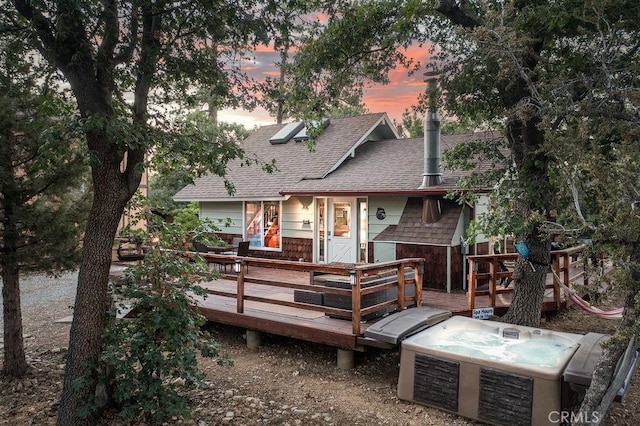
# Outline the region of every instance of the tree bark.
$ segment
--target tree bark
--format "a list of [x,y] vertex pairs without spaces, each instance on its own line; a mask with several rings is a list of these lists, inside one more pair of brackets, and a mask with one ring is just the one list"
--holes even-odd
[[9,194],[15,191],[11,190],[4,193],[3,202],[4,215],[3,226],[3,241],[1,263],[3,284],[2,291],[3,302],[4,340],[4,355],[3,374],[16,378],[22,377],[28,370],[24,348],[20,293],[19,276],[18,250],[19,232],[16,221],[15,202]]
[[529,259],[519,257],[514,268],[514,290],[513,297],[506,314],[501,317],[501,321],[525,326],[540,327],[541,309],[543,304],[550,250],[550,244],[548,240],[530,237],[527,241],[530,251]]
[[120,162],[110,162],[93,168],[93,178],[95,195],[85,234],[82,259],[79,274],[73,321],[71,326],[68,358],[66,366],[63,389],[57,424],[62,425],[90,424],[90,419],[80,419],[77,411],[80,404],[84,402],[93,403],[94,383],[78,388],[75,384],[81,379],[91,379],[101,350],[102,340],[102,333],[105,323],[109,306],[108,291],[108,283],[113,241],[121,215],[128,200],[137,186],[130,189],[120,171]]
[[[3,301],[4,341],[4,362],[2,371],[4,375],[15,378],[20,378],[28,371],[28,365],[26,361],[23,338],[23,329],[21,309],[19,278],[19,268],[17,262],[16,255],[8,256],[10,260],[2,264],[2,276],[3,282],[2,293]],[[7,250],[6,241],[5,239],[5,250]]]

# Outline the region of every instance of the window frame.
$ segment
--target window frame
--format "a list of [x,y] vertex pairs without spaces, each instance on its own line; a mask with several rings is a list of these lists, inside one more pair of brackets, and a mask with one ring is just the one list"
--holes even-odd
[[[282,200],[258,200],[254,201],[243,201],[243,238],[250,241],[250,248],[254,250],[277,251],[282,251],[282,230],[281,226],[282,210]],[[275,247],[268,245],[271,238],[277,238]],[[249,233],[251,226],[256,230],[260,230],[260,233],[256,232]],[[272,233],[268,242],[265,238],[270,233]],[[260,245],[256,245],[257,238],[258,234]],[[253,209],[248,208],[253,205]]]

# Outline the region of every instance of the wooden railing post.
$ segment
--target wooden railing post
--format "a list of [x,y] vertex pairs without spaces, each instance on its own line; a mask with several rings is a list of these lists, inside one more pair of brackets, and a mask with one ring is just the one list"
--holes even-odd
[[415,299],[416,307],[422,307],[422,290],[424,271],[425,261],[420,261],[414,269],[415,287]]
[[361,311],[361,270],[351,270],[350,274],[352,309],[352,330],[354,335],[360,335]]
[[469,263],[468,290],[467,294],[468,296],[468,307],[471,311],[475,306],[475,299],[476,277],[476,273],[477,273],[476,269],[477,265],[473,259],[469,259]]
[[[561,301],[560,292],[560,285],[558,282],[560,271],[560,257],[554,253],[552,256],[552,263],[551,267],[553,272],[554,272],[553,277],[553,288],[554,300],[558,309],[560,308]],[[567,283],[567,279],[565,274],[565,286]]]
[[489,288],[490,301],[491,307],[495,308],[496,304],[496,274],[497,270],[496,265],[497,261],[495,257],[490,260],[489,266],[489,275],[490,275],[488,288]]
[[398,311],[401,311],[405,309],[405,272],[404,274],[405,264],[401,263],[398,267],[397,275],[398,285],[398,290],[397,301]]
[[237,276],[237,313],[243,313],[244,309],[244,275],[245,267],[244,263],[237,260],[234,266],[236,268]]

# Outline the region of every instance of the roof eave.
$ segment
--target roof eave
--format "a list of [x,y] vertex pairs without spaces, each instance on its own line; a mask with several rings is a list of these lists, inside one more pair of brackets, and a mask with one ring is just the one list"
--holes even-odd
[[207,197],[181,198],[179,199],[175,198],[172,200],[179,202],[231,202],[236,201],[240,202],[249,201],[285,201],[289,199],[291,195],[285,194],[277,196],[246,196],[212,197]]

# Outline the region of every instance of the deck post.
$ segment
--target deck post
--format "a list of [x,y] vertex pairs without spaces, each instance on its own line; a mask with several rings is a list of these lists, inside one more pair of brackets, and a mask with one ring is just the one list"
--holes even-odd
[[361,270],[351,270],[350,273],[351,294],[352,306],[352,331],[355,336],[360,336],[361,308]]
[[476,272],[477,265],[473,259],[468,259],[469,263],[468,292],[468,309],[472,310],[475,306],[475,298],[476,280],[476,276],[477,270]]
[[489,290],[491,307],[495,308],[496,304],[496,289],[497,281],[496,277],[497,267],[497,260],[494,256],[490,261],[489,266],[490,270],[489,271],[490,276],[489,281],[489,287],[488,285]]
[[354,368],[354,350],[343,349],[337,348],[337,367],[342,370],[349,370]]
[[[560,289],[559,276],[561,271],[560,266],[560,259],[558,255],[553,255],[551,268],[554,273],[552,278],[553,288],[553,292],[554,300],[556,304],[556,308],[559,309],[561,304]],[[567,280],[564,273],[562,277],[565,277],[565,285],[567,285]],[[568,270],[564,271],[568,273]]]
[[568,253],[564,252],[562,256],[563,256],[563,262],[564,272],[563,276],[564,280],[564,284],[567,286],[570,286],[570,261]]
[[401,263],[398,267],[397,276],[398,284],[398,288],[397,301],[398,311],[401,311],[405,309],[405,272],[404,274],[405,264]]
[[417,267],[418,268],[414,267],[415,289],[415,303],[418,308],[422,306],[422,288],[424,272],[424,268],[425,264],[424,260],[418,261]]
[[238,265],[239,262],[236,262],[236,266],[239,266],[236,271],[238,275],[237,276],[237,313],[243,313],[244,309],[244,271],[245,269],[243,264],[241,263]]
[[247,347],[252,350],[258,349],[261,345],[261,333],[258,331],[246,329],[246,337]]

